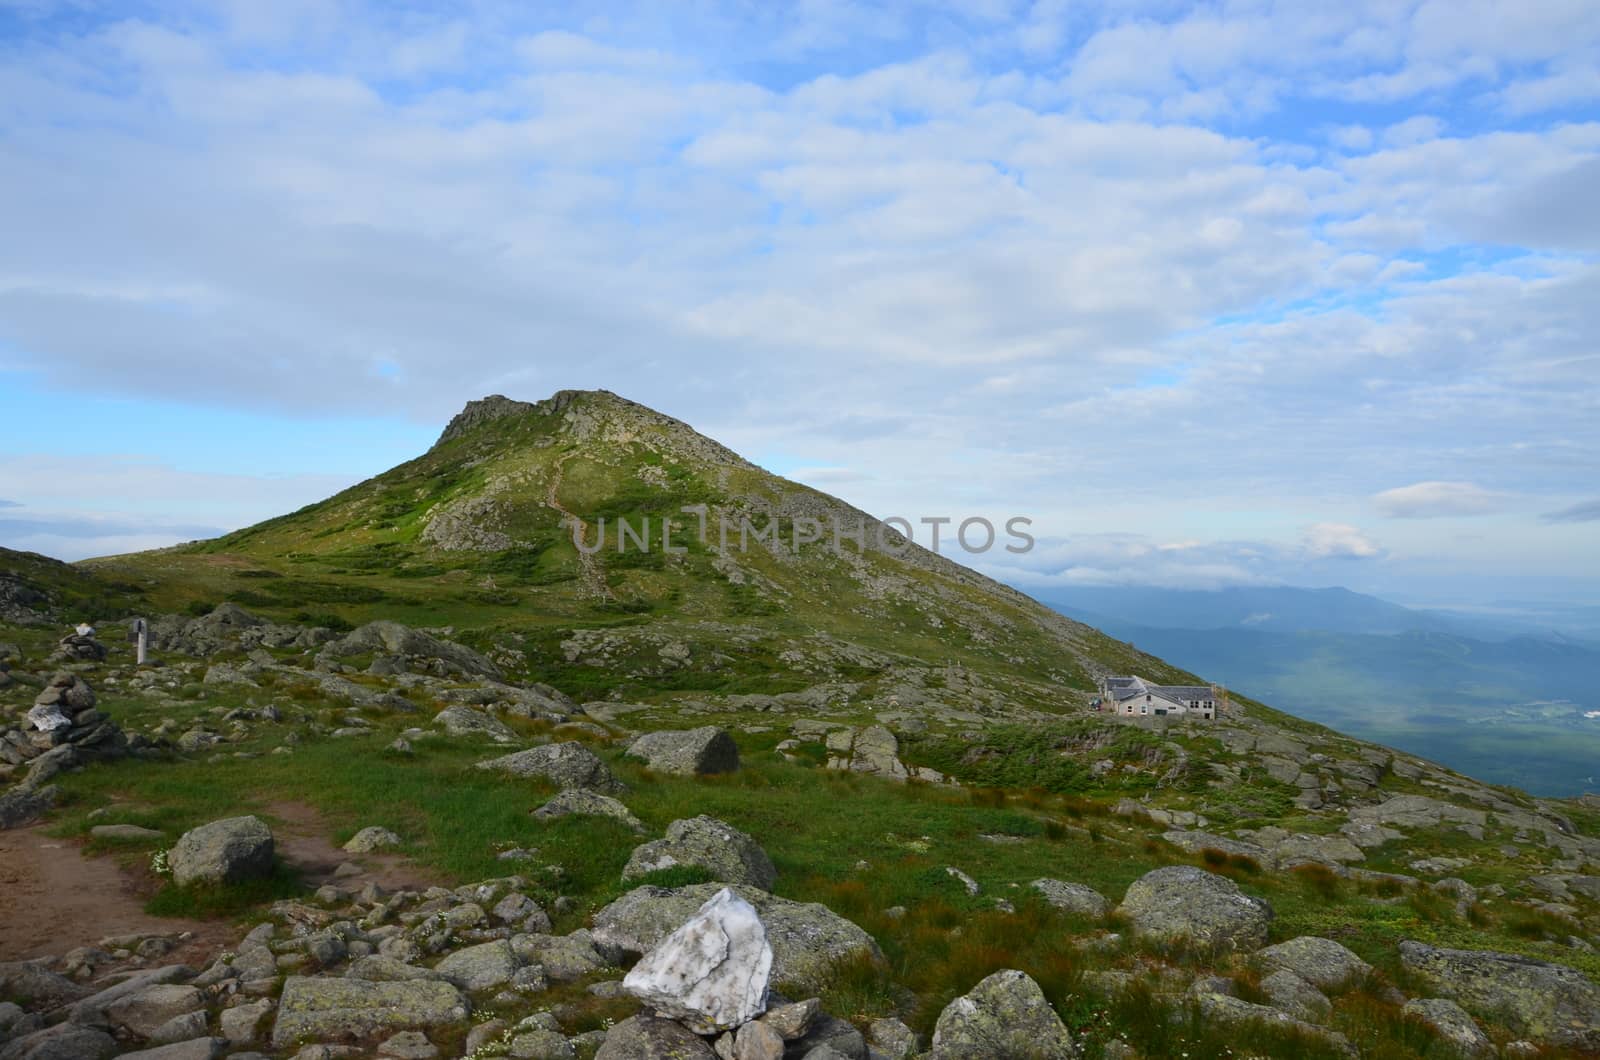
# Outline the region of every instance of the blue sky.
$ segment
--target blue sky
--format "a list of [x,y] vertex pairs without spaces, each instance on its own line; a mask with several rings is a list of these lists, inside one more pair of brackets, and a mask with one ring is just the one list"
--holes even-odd
[[678,416],[757,459],[884,515],[1030,515],[1042,543],[1034,553],[984,568],[1024,585],[1334,583],[1430,602],[1533,593],[1593,598],[1600,573],[1600,9],[1588,0],[1311,3],[848,2],[643,4],[114,3],[0,0],[0,543],[72,558],[180,541],[294,508],[417,454],[464,401],[496,391],[532,400],[564,387],[606,387]]

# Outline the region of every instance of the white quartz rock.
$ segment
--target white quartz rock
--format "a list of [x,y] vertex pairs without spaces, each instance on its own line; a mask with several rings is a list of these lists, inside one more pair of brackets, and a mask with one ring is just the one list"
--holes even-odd
[[699,1034],[735,1029],[764,1012],[773,957],[764,927],[755,908],[726,887],[702,905],[697,913],[642,958],[623,980],[624,989],[664,1017],[680,1020]]
[[39,732],[50,732],[60,728],[66,728],[72,726],[72,720],[61,708],[58,704],[36,705],[27,713],[27,719]]

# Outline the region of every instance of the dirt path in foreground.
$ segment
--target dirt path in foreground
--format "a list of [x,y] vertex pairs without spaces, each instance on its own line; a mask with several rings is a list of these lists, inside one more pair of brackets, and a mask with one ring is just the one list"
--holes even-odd
[[[85,856],[77,842],[48,835],[44,824],[0,832],[0,961],[59,956],[81,946],[95,946],[106,937],[129,934],[176,936],[188,931],[193,936],[161,961],[205,968],[219,953],[234,946],[243,932],[228,920],[204,921],[149,916],[143,909],[157,882],[154,877],[123,869],[113,856]],[[347,853],[331,842],[332,831],[314,808],[299,803],[279,802],[266,805],[279,855],[300,872],[308,893],[327,882],[353,890],[373,881],[387,890],[422,889],[440,881],[401,855]],[[362,867],[362,874],[336,878],[334,870],[346,862]]]
[[134,934],[175,936],[188,931],[195,936],[163,961],[202,966],[235,939],[236,932],[230,923],[152,917],[142,909],[149,895],[135,875],[124,871],[112,857],[85,857],[75,842],[50,836],[42,824],[0,832],[0,961],[60,955],[78,947],[97,945],[101,939],[115,935]]

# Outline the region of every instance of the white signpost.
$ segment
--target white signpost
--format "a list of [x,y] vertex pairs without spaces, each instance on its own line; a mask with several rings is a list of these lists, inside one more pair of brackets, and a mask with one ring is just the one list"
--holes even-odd
[[143,666],[146,662],[148,639],[148,627],[145,618],[135,618],[132,623],[130,634],[130,639],[136,642],[136,663]]

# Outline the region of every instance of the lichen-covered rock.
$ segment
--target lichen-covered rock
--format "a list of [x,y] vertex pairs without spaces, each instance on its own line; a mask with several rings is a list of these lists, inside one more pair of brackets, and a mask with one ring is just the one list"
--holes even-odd
[[702,1035],[739,1028],[765,1011],[773,954],[756,909],[725,887],[705,902],[694,915],[644,955],[623,980],[623,988],[659,1015],[678,1019]]
[[1469,1060],[1491,1060],[1497,1054],[1494,1045],[1464,1009],[1450,999],[1414,999],[1406,1002],[1401,1012],[1429,1026],[1450,1046]]
[[607,967],[606,958],[596,947],[588,931],[580,930],[565,936],[532,933],[513,936],[511,943],[519,958],[527,964],[536,964],[544,968],[550,979],[561,981],[574,980],[601,970]]
[[633,1017],[613,1026],[595,1056],[595,1060],[719,1060],[704,1039],[674,1021],[642,1015]]
[[898,741],[892,731],[880,724],[856,729],[839,729],[828,733],[824,741],[829,754],[826,768],[871,774],[898,780],[908,779],[913,773],[898,757]]
[[1320,990],[1338,989],[1371,973],[1371,966],[1347,948],[1333,940],[1312,936],[1302,936],[1262,949],[1258,956],[1266,966],[1291,971]]
[[1270,1005],[1304,1021],[1317,1022],[1325,1019],[1331,1011],[1331,1002],[1309,982],[1288,969],[1279,969],[1264,977],[1260,985],[1262,993]]
[[562,788],[577,788],[615,795],[624,793],[627,789],[601,760],[579,742],[566,742],[537,747],[478,763],[478,768],[501,772],[520,777],[544,779]]
[[274,852],[273,836],[266,824],[255,816],[243,816],[211,822],[184,834],[170,851],[169,860],[173,881],[180,886],[198,883],[234,883],[269,875],[272,871]]
[[460,705],[448,707],[436,714],[432,723],[452,736],[483,736],[501,743],[511,743],[517,739],[516,733],[498,719],[483,711]]
[[1217,993],[1202,993],[1195,999],[1202,1017],[1217,1025],[1240,1024],[1263,1024],[1290,1030],[1328,1045],[1353,1058],[1358,1055],[1357,1051],[1342,1034],[1298,1019],[1276,1008],[1251,1003],[1228,995]]
[[870,1060],[864,1036],[848,1021],[822,1012],[816,1018],[804,1036],[790,1043],[785,1054],[821,1060]]
[[934,1032],[930,1060],[1071,1060],[1076,1054],[1072,1038],[1034,980],[1021,971],[1007,969],[990,975],[965,995],[952,1001],[941,1013]]
[[1046,878],[1042,878],[1032,882],[1031,887],[1041,895],[1048,904],[1062,911],[1074,915],[1095,918],[1103,917],[1109,910],[1110,902],[1097,891],[1085,885]]
[[563,817],[575,815],[603,816],[615,819],[637,833],[645,833],[646,827],[620,800],[592,791],[575,788],[569,788],[560,792],[543,805],[532,812],[534,816],[542,820],[555,820]]
[[0,795],[0,830],[15,828],[39,820],[54,804],[60,789],[52,785],[35,790],[18,787]]
[[1600,1051],[1600,987],[1575,969],[1512,954],[1439,948],[1408,939],[1399,945],[1403,965],[1433,983],[1448,998],[1458,1002],[1467,1009],[1501,1021],[1520,1035],[1561,1046]]
[[0,964],[0,996],[29,999],[36,1006],[52,1008],[89,997],[94,991],[49,969],[44,962],[19,961]]
[[[828,982],[833,966],[841,961],[863,957],[882,959],[876,944],[864,930],[819,904],[796,903],[748,886],[736,886],[731,889],[757,910],[773,952],[772,981],[810,993],[819,992]],[[679,888],[639,887],[596,913],[592,935],[595,946],[614,962],[645,954],[685,921],[722,888],[716,884],[701,884]]]
[[1166,866],[1146,874],[1129,886],[1118,912],[1129,919],[1134,934],[1141,937],[1165,940],[1185,939],[1204,949],[1254,950],[1265,944],[1273,912],[1265,901],[1246,895],[1230,880],[1192,866]]
[[507,940],[495,940],[458,950],[441,960],[435,967],[435,971],[463,990],[477,991],[499,986],[510,982],[522,964]]
[[280,1049],[302,1040],[340,1041],[367,1038],[388,1031],[429,1028],[464,1023],[471,1010],[466,997],[454,986],[443,981],[377,982],[346,979],[290,976],[284,984],[271,1040],[273,1047]]
[[645,734],[629,745],[628,755],[643,759],[652,770],[681,775],[712,774],[735,772],[740,767],[739,753],[736,743],[727,731],[714,725],[684,731],[664,731]]
[[391,847],[399,846],[402,842],[401,837],[393,831],[377,826],[369,826],[358,831],[342,848],[348,853],[369,853]]
[[65,1022],[30,1033],[7,1042],[0,1054],[7,1060],[107,1060],[121,1052],[115,1040],[103,1031],[72,1022]]
[[440,661],[456,671],[480,677],[499,679],[502,675],[498,667],[481,654],[461,645],[440,639],[393,621],[374,621],[356,629],[344,637],[327,644],[323,650],[329,655],[343,657],[379,652],[393,655]]
[[118,999],[106,1007],[105,1011],[112,1024],[126,1030],[139,1038],[148,1039],[154,1037],[158,1029],[175,1017],[201,1010],[205,1003],[201,991],[194,986],[175,984],[159,984],[147,987],[135,993]]
[[623,881],[635,879],[649,872],[681,865],[697,866],[709,871],[718,882],[749,885],[769,890],[776,879],[776,871],[767,855],[752,837],[724,822],[704,815],[672,822],[668,827],[665,838],[644,844],[634,850],[622,873]]

